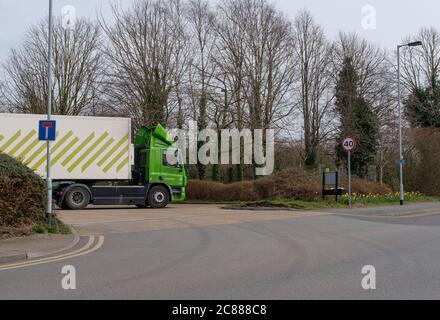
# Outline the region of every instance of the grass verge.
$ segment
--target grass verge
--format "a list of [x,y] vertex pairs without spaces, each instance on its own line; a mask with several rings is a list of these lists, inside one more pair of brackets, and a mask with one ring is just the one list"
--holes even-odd
[[[326,199],[316,199],[312,201],[308,201],[284,199],[273,199],[257,201],[239,202],[235,202],[233,206],[245,208],[271,207],[299,209],[302,210],[307,210],[327,208],[342,208],[348,206],[348,195],[343,196],[338,198],[338,202],[335,201],[333,197]],[[353,207],[383,206],[390,205],[399,205],[399,193],[392,193],[384,195],[363,195],[353,194],[352,201]],[[405,203],[429,202],[440,201],[440,196],[428,196],[413,192],[405,194]]]
[[62,234],[64,235],[73,233],[72,232],[70,226],[69,226],[65,224],[60,220],[56,218],[53,221],[52,226],[50,227],[46,224],[37,225],[31,229],[31,233],[36,234]]

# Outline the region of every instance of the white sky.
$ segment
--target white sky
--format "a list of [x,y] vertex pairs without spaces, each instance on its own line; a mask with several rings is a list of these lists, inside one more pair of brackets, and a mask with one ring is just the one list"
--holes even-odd
[[[297,11],[306,7],[313,15],[316,21],[321,24],[329,38],[335,37],[339,30],[348,31],[356,31],[362,36],[391,50],[404,37],[417,31],[423,26],[432,26],[440,30],[440,21],[439,17],[440,7],[440,0],[273,0],[277,7],[290,17],[294,17]],[[43,18],[47,15],[48,0],[0,0],[0,62],[4,61],[11,48],[19,45],[27,27]],[[92,18],[96,18],[96,9],[102,10],[104,16],[110,16],[109,0],[54,0],[54,14],[61,16],[61,8],[65,5],[74,5],[78,16],[84,16]],[[366,5],[372,5],[376,10],[377,29],[373,30],[363,30],[362,25],[362,8]],[[133,0],[118,0],[125,6],[129,6]],[[211,0],[214,4],[218,0]]]

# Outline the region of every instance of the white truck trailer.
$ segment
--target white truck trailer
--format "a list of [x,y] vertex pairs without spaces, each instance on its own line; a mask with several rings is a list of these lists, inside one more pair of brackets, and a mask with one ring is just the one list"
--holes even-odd
[[[121,118],[89,117],[51,116],[57,123],[56,141],[51,143],[51,176],[54,181],[83,180],[106,180],[110,181],[131,179],[132,150],[131,139],[131,119]],[[46,115],[0,114],[0,151],[20,160],[44,179],[46,175],[46,141],[38,141],[38,130],[39,120],[46,120]]]

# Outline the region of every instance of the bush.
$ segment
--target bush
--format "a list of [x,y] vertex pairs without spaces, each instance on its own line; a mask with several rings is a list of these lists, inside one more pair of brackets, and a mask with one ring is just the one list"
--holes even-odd
[[422,128],[410,130],[409,145],[405,154],[404,179],[405,190],[417,191],[427,195],[437,196],[440,195],[440,156],[440,129]]
[[[322,176],[316,176],[300,169],[288,169],[269,176],[263,177],[254,181],[247,181],[225,184],[218,182],[194,180],[190,180],[186,190],[188,200],[225,202],[228,201],[249,201],[273,199],[288,199],[295,200],[312,201],[321,197],[322,185]],[[353,193],[362,194],[389,194],[391,191],[387,186],[359,179],[353,179],[352,184]],[[341,185],[347,189],[347,179],[342,179]]]
[[[392,190],[387,186],[383,184],[382,185],[374,182],[363,180],[364,179],[353,178],[352,181],[352,192],[358,194],[366,195],[370,194],[379,195],[384,195],[389,194]],[[348,180],[347,178],[343,178],[342,180],[341,178],[341,185],[345,187],[348,191]]]
[[31,170],[18,161],[15,160],[0,151],[0,228],[15,228],[30,227],[44,223],[45,219],[46,203],[46,188],[43,180]]
[[319,197],[322,189],[321,185],[316,178],[304,171],[297,169],[289,169],[270,176],[264,177],[256,181],[255,186],[256,191],[260,199],[280,198],[287,199],[311,201]]
[[258,197],[254,190],[254,181],[249,181],[237,182],[229,184],[224,184],[219,182],[195,180],[190,180],[186,188],[187,200],[218,201],[216,202],[231,201],[239,201],[237,200],[249,201],[256,200]]

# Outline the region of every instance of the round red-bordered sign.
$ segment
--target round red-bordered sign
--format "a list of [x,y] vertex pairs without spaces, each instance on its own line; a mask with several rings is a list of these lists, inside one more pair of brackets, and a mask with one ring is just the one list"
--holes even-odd
[[344,138],[342,142],[342,147],[345,152],[352,152],[356,147],[356,142],[354,138],[350,136]]

